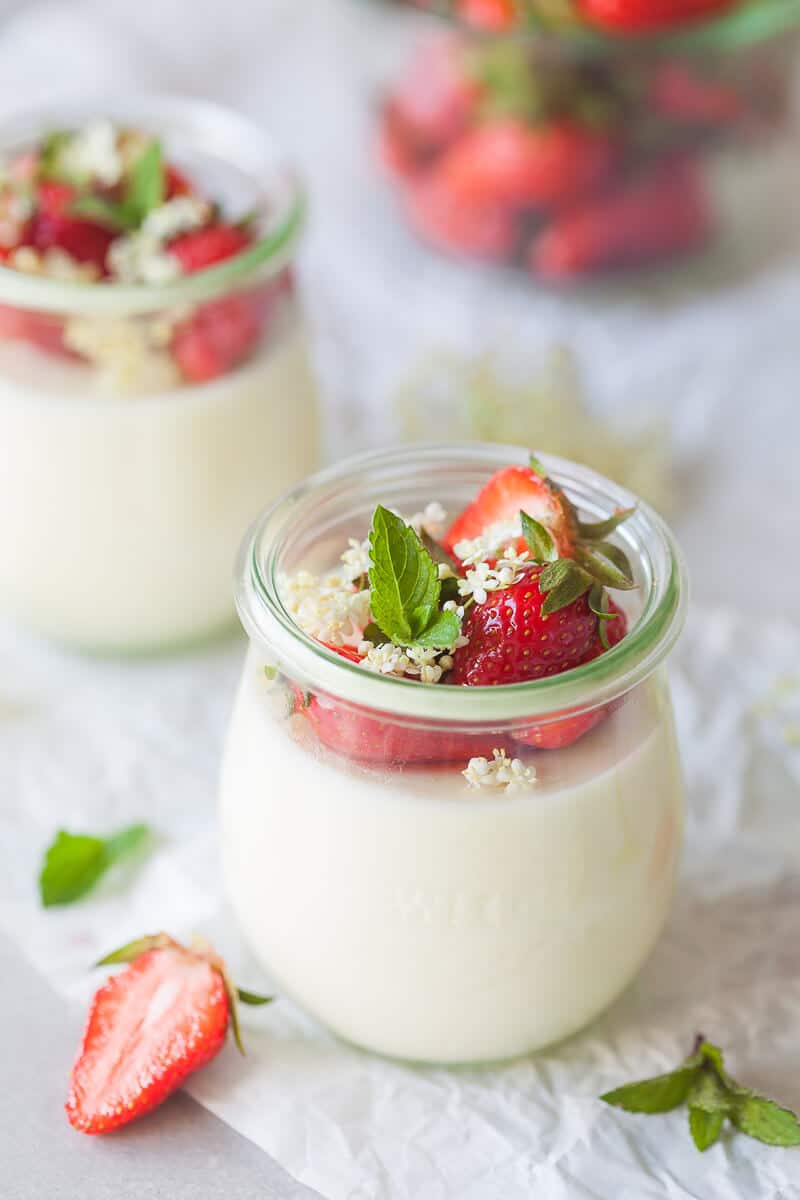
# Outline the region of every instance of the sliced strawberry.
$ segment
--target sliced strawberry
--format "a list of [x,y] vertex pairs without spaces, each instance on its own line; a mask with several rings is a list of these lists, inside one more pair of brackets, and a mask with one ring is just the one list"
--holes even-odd
[[[620,706],[621,701],[617,700],[589,712],[553,719],[545,723],[531,725],[527,730],[514,735],[517,742],[540,749],[563,749],[573,744],[608,717]],[[609,611],[616,613],[615,617],[606,622],[606,634],[609,648],[620,642],[627,632],[627,619],[623,610],[608,596]],[[605,652],[598,629],[588,650],[581,663],[589,662]]]
[[497,261],[511,258],[517,249],[520,236],[517,221],[512,212],[495,207],[465,202],[434,169],[416,180],[408,183],[403,192],[404,204],[409,223],[424,240],[445,253]]
[[66,1107],[68,1119],[75,1128],[89,1134],[107,1133],[154,1109],[192,1073],[212,1059],[222,1047],[229,1024],[229,1002],[224,977],[209,961],[176,945],[147,950],[122,973],[110,979],[95,995],[72,1075]]
[[390,99],[384,106],[379,118],[376,139],[376,155],[379,163],[389,177],[399,182],[415,179],[425,167],[430,158],[430,147],[416,135],[413,128],[406,122],[396,104]]
[[52,354],[56,354],[69,358],[78,358],[76,354],[65,346],[63,338],[63,319],[57,315],[19,309],[6,305],[0,305],[0,339],[7,340],[26,341]]
[[589,23],[614,32],[637,33],[669,28],[706,19],[720,14],[735,6],[738,0],[578,0],[578,9],[583,18]]
[[462,630],[469,642],[454,652],[454,664],[448,680],[452,683],[471,686],[488,686],[540,679],[569,670],[583,661],[591,646],[597,630],[597,618],[592,612],[585,594],[555,612],[542,612],[547,596],[538,587],[542,568],[536,565],[511,586],[490,593],[484,603],[474,605],[468,613]]
[[496,206],[522,209],[552,206],[574,200],[607,179],[618,156],[614,142],[607,134],[588,129],[566,120],[555,121],[534,126],[513,118],[505,118],[477,126],[464,134],[443,155],[435,168],[442,186],[462,204],[474,206]]
[[515,466],[501,469],[484,486],[475,499],[452,524],[443,541],[444,549],[453,555],[456,545],[462,541],[476,539],[494,526],[517,523],[521,509],[546,527],[552,536],[561,557],[571,557],[575,543],[574,517],[562,493],[552,482],[541,476],[531,467]]
[[254,351],[264,332],[276,295],[274,284],[267,288],[245,293],[233,294],[200,306],[189,318],[176,329],[171,345],[172,353],[184,376],[189,382],[199,383],[208,381],[225,374],[241,363]]
[[168,251],[178,258],[184,271],[190,273],[204,269],[235,255],[244,250],[251,242],[251,234],[238,226],[215,224],[176,237],[169,245]]
[[666,257],[695,250],[707,240],[712,228],[711,212],[695,165],[688,158],[663,163],[642,176],[618,186],[603,196],[585,202],[565,212],[534,237],[528,253],[528,264],[534,273],[552,280],[566,280],[594,271],[640,265]]

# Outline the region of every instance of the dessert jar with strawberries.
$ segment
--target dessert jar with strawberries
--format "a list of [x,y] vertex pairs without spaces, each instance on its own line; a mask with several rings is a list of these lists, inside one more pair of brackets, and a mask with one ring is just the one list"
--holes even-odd
[[315,396],[291,268],[302,224],[303,196],[291,171],[260,130],[233,113],[200,102],[161,98],[104,105],[75,104],[6,120],[0,129],[0,534],[0,611],[53,638],[93,650],[153,650],[202,638],[233,621],[229,577],[242,529],[256,515],[268,491],[276,495],[318,465]]
[[[767,183],[780,168],[792,134],[791,92],[797,57],[800,4],[795,0],[663,0],[557,0],[454,0],[434,6],[446,20],[428,28],[404,71],[386,91],[378,113],[377,154],[407,222],[423,240],[444,253],[517,265],[537,279],[559,283],[640,266],[670,262],[707,247],[719,234],[729,241],[755,240],[765,218],[765,195],[782,190]],[[764,174],[757,198],[746,184],[754,169]]]
[[560,1039],[592,1020],[630,983],[658,939],[670,905],[681,845],[683,793],[664,664],[683,624],[686,586],[681,558],[669,530],[652,511],[606,479],[564,460],[531,458],[518,448],[482,445],[417,447],[360,457],[319,474],[282,498],[255,523],[240,553],[236,602],[251,642],[230,726],[221,775],[221,838],[228,893],[246,939],[282,988],[343,1039],[403,1059],[456,1063],[513,1057]]

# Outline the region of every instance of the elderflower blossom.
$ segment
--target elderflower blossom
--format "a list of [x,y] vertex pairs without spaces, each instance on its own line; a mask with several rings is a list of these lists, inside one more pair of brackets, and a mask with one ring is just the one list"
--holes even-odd
[[412,527],[418,533],[424,532],[434,539],[438,539],[443,533],[446,520],[446,511],[438,501],[428,503],[423,511],[415,513],[412,517],[406,518],[406,523]]
[[191,195],[176,196],[153,209],[146,215],[141,227],[142,231],[161,242],[167,242],[180,235],[200,228],[208,222],[212,207],[207,201]]
[[361,541],[351,537],[348,541],[348,549],[343,552],[341,558],[347,577],[354,581],[368,574],[370,566],[369,549],[369,539]]
[[106,119],[92,121],[70,138],[58,152],[58,168],[61,173],[78,178],[89,177],[106,187],[112,187],[121,181],[123,171],[123,162],[117,143],[117,132],[112,122]]
[[466,572],[466,577],[459,580],[458,588],[461,598],[472,597],[477,604],[484,604],[492,592],[510,587],[517,582],[528,565],[526,551],[515,558],[505,558],[498,561],[495,567],[491,567],[488,562],[481,562]]
[[166,251],[160,238],[151,232],[142,229],[113,239],[108,252],[108,264],[114,276],[119,280],[126,283],[164,284],[172,281],[181,274],[181,266],[177,257]]
[[298,626],[313,638],[337,646],[355,643],[370,620],[370,589],[355,590],[351,580],[340,574],[331,574],[321,577],[303,570],[290,577],[280,580],[280,590],[285,607]]
[[483,561],[496,557],[499,550],[520,537],[522,532],[519,518],[511,521],[497,522],[485,529],[477,538],[462,540],[454,546],[454,554],[466,566],[475,565]]
[[512,793],[533,788],[536,783],[536,767],[526,765],[523,761],[517,758],[509,759],[504,749],[494,749],[492,761],[482,757],[474,757],[470,759],[466,769],[462,773],[470,787],[477,789],[489,787],[494,788],[503,788],[506,793]]
[[418,677],[425,683],[438,683],[444,672],[452,668],[453,660],[450,654],[437,649],[418,646],[399,647],[391,644],[373,645],[369,642],[362,642],[358,651],[365,654],[361,664],[372,672],[388,675]]

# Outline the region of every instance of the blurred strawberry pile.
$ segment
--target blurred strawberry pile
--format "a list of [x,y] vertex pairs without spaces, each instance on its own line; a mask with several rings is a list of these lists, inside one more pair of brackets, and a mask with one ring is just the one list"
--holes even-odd
[[[162,285],[215,266],[246,251],[256,238],[252,217],[233,222],[164,155],[160,140],[140,130],[119,127],[99,119],[78,130],[51,130],[34,146],[9,159],[0,174],[0,263],[7,267],[59,283]],[[160,311],[149,320],[91,319],[0,304],[0,338],[25,341],[51,354],[101,363],[115,354],[128,365],[136,354],[162,366],[161,382],[201,382],[221,376],[249,356],[259,342],[276,294],[286,287],[286,278],[171,313]]]
[[474,28],[486,31],[501,32],[520,27],[559,29],[583,25],[622,34],[633,34],[671,29],[720,15],[738,6],[741,0],[411,0],[419,7],[453,17]]
[[[378,153],[384,169],[395,184],[406,217],[419,236],[446,253],[519,264],[536,276],[555,281],[667,259],[703,247],[715,227],[715,214],[705,177],[712,154],[722,147],[757,141],[781,127],[789,108],[792,58],[784,42],[769,41],[735,53],[663,54],[616,40],[578,51],[565,37],[554,43],[531,37],[483,37],[461,31],[438,36],[424,43],[384,99],[379,116]],[[515,20],[523,7],[496,0],[475,0],[457,6],[466,21],[491,26],[490,11]],[[581,9],[633,17],[635,3],[586,0]],[[671,8],[696,15],[709,6],[698,0]],[[565,5],[542,3],[536,10],[564,11]],[[647,2],[648,12],[667,11],[668,4]]]

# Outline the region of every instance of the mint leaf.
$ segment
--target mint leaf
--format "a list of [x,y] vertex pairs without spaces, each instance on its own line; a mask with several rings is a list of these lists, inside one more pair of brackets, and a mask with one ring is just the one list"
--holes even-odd
[[794,1113],[770,1100],[755,1093],[739,1099],[731,1114],[731,1120],[743,1132],[753,1138],[770,1145],[786,1147],[800,1145],[800,1125]]
[[437,607],[441,590],[436,567],[414,530],[400,518],[382,506],[377,506],[370,533],[370,566],[371,606],[374,620],[394,644],[409,645],[415,642],[430,623]]
[[145,148],[133,166],[125,193],[124,208],[136,226],[140,225],[149,212],[163,203],[164,197],[164,173],[162,149],[160,141],[154,138]]
[[538,563],[548,563],[557,560],[558,554],[553,539],[546,527],[523,511],[520,512],[522,532],[531,554],[532,560]]
[[143,845],[149,835],[148,827],[138,824],[123,830],[108,839],[60,831],[46,852],[39,879],[41,903],[46,907],[70,904],[84,896],[114,863]]
[[716,1142],[720,1135],[725,1117],[724,1113],[720,1111],[708,1111],[690,1106],[689,1111],[689,1122],[691,1134],[697,1149],[703,1152]]
[[451,649],[460,633],[461,625],[460,620],[454,612],[449,611],[437,613],[431,623],[416,639],[416,644],[426,648]]
[[57,177],[59,172],[59,159],[61,152],[74,135],[70,131],[62,129],[54,129],[45,135],[40,145],[38,164],[39,175],[49,178]]
[[87,194],[76,199],[71,206],[70,211],[72,215],[86,218],[115,230],[126,230],[135,227],[137,220],[127,205],[111,201],[99,196]]
[[602,1095],[600,1099],[609,1104],[629,1112],[656,1114],[672,1111],[686,1101],[691,1087],[698,1073],[699,1067],[683,1065],[672,1072],[625,1085]]

